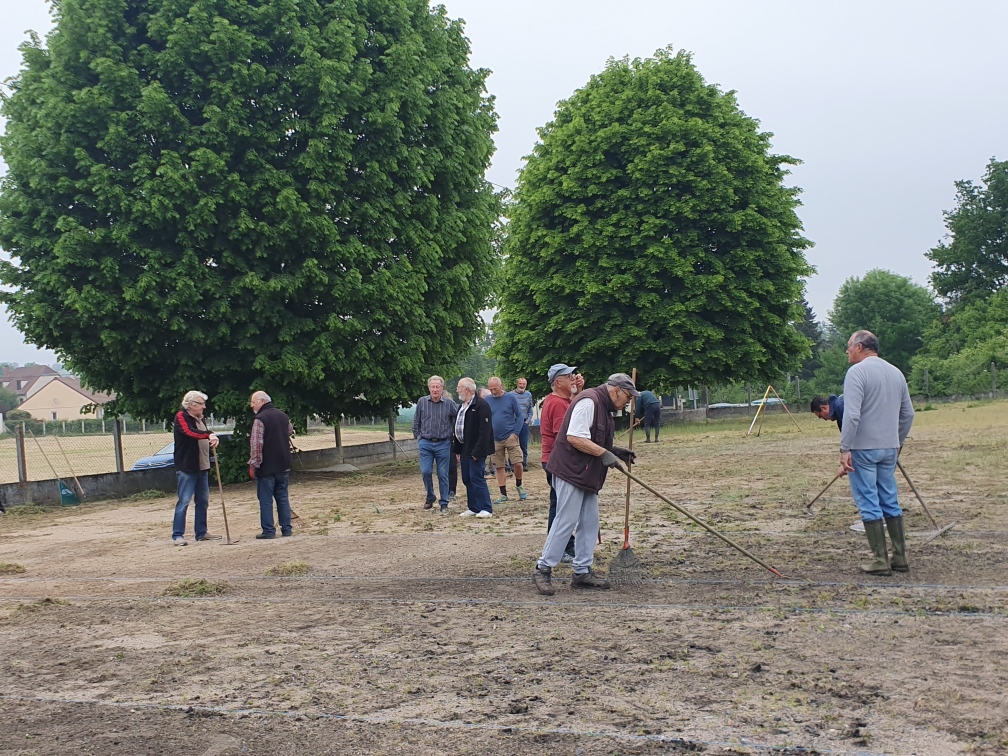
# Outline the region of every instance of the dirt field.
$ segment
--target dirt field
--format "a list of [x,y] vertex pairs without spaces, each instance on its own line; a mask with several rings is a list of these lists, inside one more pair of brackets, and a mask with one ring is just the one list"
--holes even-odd
[[[903,754],[1008,754],[1008,403],[948,406],[920,413],[902,460],[939,521],[959,523],[946,537],[924,544],[933,527],[904,484],[911,573],[870,579],[856,569],[868,549],[844,482],[835,483],[807,518],[801,496],[815,494],[836,473],[836,427],[803,413],[801,434],[784,416],[769,419],[760,438],[744,438],[744,421],[664,430],[660,444],[641,445],[637,475],[780,570],[788,579],[773,577],[642,490],[632,492],[631,544],[648,569],[642,586],[594,593],[568,591],[569,567],[560,567],[557,596],[537,595],[529,576],[545,536],[547,490],[541,470],[528,475],[529,500],[501,505],[486,522],[422,511],[423,490],[414,462],[341,477],[299,476],[292,483],[292,506],[307,524],[291,538],[257,542],[258,516],[251,483],[225,489],[231,533],[240,543],[169,544],[172,498],[86,504],[77,509],[36,513],[14,512],[0,519],[0,705],[0,754],[602,754],[702,753]],[[621,546],[625,479],[615,473],[603,492],[603,543],[596,551],[602,572]],[[223,533],[219,497],[214,491],[210,528]]]

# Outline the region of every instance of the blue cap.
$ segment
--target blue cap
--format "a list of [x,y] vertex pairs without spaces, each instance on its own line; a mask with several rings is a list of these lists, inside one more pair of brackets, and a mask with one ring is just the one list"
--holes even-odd
[[550,366],[547,377],[551,386],[557,377],[574,373],[576,369],[576,366],[569,366],[563,363],[560,363]]

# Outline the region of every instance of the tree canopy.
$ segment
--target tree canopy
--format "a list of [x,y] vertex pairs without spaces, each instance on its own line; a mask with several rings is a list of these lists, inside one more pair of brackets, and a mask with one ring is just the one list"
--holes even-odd
[[165,417],[189,388],[207,391],[218,416],[241,414],[251,389],[264,388],[295,420],[314,413],[328,419],[422,395],[428,374],[465,356],[483,329],[478,313],[488,303],[499,262],[492,243],[501,203],[483,177],[492,153],[496,116],[484,86],[488,71],[471,69],[461,25],[423,0],[60,0],[46,46],[37,37],[22,46],[23,67],[1,104],[8,123],[0,147],[10,170],[0,186],[0,243],[15,259],[0,268],[0,281],[15,288],[0,295],[29,342],[52,349],[90,388],[118,392],[117,409],[142,417]]
[[798,190],[782,185],[793,157],[770,154],[770,136],[738,108],[734,94],[705,83],[688,54],[667,49],[646,60],[611,60],[604,70],[557,107],[553,120],[539,130],[540,139],[522,170],[509,212],[501,302],[495,323],[495,352],[506,376],[526,375],[540,392],[548,366],[559,361],[580,365],[591,382],[635,365],[645,387],[656,388],[737,378],[768,379],[800,365],[810,346],[792,324],[802,319],[803,277],[813,272],[802,251],[809,246],[796,213]]
[[992,158],[986,169],[981,187],[968,180],[956,182],[956,208],[943,214],[951,240],[947,245],[942,241],[925,255],[937,265],[931,276],[931,283],[937,293],[954,304],[967,304],[987,297],[1008,285],[1008,161],[998,162]]
[[855,331],[865,329],[874,333],[879,338],[880,356],[908,375],[910,371],[910,360],[922,346],[925,330],[941,312],[928,289],[913,282],[910,278],[880,269],[873,269],[862,278],[851,277],[842,284],[829,313],[831,324],[847,339]]

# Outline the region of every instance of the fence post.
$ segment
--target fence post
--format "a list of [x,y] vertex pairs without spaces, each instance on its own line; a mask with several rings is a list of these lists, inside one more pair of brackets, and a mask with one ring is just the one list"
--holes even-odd
[[123,451],[122,442],[122,424],[120,418],[114,419],[113,433],[114,449],[115,453],[116,473],[124,473]]
[[337,458],[337,463],[340,464],[344,463],[344,452],[341,435],[341,425],[340,420],[337,419],[334,424],[334,429]]
[[796,389],[796,403],[800,403],[801,399],[800,388],[800,377],[796,375],[795,379]]
[[997,392],[997,373],[996,366],[993,360],[990,367],[992,392]]
[[27,471],[25,451],[25,447],[24,424],[23,423],[16,426],[15,440],[16,446],[16,457],[19,483],[23,484],[27,483]]
[[924,382],[924,391],[926,399],[929,399],[929,378],[928,369],[924,367],[924,376],[923,374]]
[[395,418],[396,416],[394,410],[390,410],[388,418],[388,425],[393,461],[397,460],[397,453],[395,439]]

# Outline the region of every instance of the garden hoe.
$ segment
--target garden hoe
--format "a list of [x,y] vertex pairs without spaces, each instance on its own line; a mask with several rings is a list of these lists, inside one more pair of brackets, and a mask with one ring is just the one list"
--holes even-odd
[[661,500],[730,546],[737,551],[766,569],[776,576],[781,578],[785,577],[778,571],[712,527],[695,516],[683,507],[671,501],[628,471],[621,464],[616,467],[629,478],[640,485]]
[[223,543],[223,545],[231,545],[237,543],[239,539],[232,540],[230,537],[224,496],[217,454],[213,454],[215,468],[221,500],[223,516],[225,528],[226,539]]
[[812,506],[842,475],[838,472],[834,478],[810,501],[806,502],[806,509],[809,517],[815,517],[815,513],[812,509]]
[[[642,566],[640,560],[634,553],[629,543],[629,530],[630,496],[631,478],[627,477],[625,504],[624,537],[623,545],[610,566],[609,575],[613,583],[621,587],[633,587],[642,584]],[[635,415],[635,404],[636,400],[632,397],[629,411],[630,421],[628,447],[632,452],[633,446],[633,423]],[[633,369],[632,379],[636,384],[636,369]],[[632,465],[628,462],[626,468],[628,476]]]
[[897,459],[897,466],[906,480],[933,525],[936,529],[936,532],[932,534],[922,542],[922,545],[927,544],[951,530],[957,524],[957,520],[944,527],[940,527],[938,523],[930,511],[918,490],[907,474],[900,461]]

